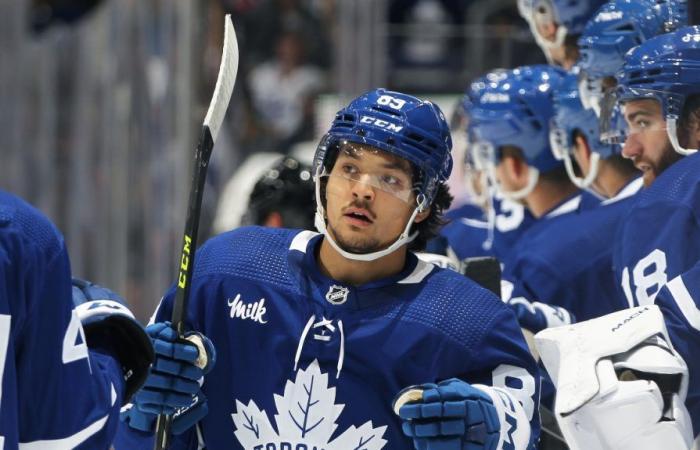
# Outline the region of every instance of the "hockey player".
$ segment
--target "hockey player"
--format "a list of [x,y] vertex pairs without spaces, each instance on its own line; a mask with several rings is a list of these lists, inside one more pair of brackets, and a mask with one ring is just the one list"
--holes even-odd
[[[700,145],[700,83],[693,77],[686,76],[687,71],[700,63],[700,27],[685,27],[675,32],[655,37],[628,53],[624,66],[618,77],[618,102],[622,107],[626,125],[623,155],[633,161],[636,167],[642,171],[646,188],[619,230],[619,243],[616,250],[616,271],[630,306],[650,304],[666,281],[681,274],[700,259],[700,239],[692,238],[700,235],[700,190],[697,167],[700,156],[695,154]],[[679,68],[668,73],[669,67]],[[611,122],[610,116],[602,118]]]
[[154,355],[150,341],[129,310],[115,298],[95,298],[92,289],[73,297],[68,256],[61,234],[42,214],[20,199],[8,193],[0,192],[0,323],[0,449],[107,449],[112,441],[118,421],[119,408],[141,386]]
[[[700,253],[700,225],[699,156],[696,151],[700,146],[700,84],[692,72],[700,63],[700,27],[692,26],[653,38],[630,51],[618,76],[618,99],[626,123],[624,152],[643,173],[645,186],[619,228],[615,255],[615,268],[629,305],[637,308],[628,314],[602,318],[592,324],[586,322],[565,331],[549,330],[537,338],[545,343],[537,345],[550,373],[559,373],[557,408],[561,424],[576,449],[588,445],[591,429],[601,438],[600,449],[688,448],[700,429],[700,409],[698,405],[698,351],[700,344],[698,329],[698,292],[694,287]],[[602,331],[606,332],[596,345],[579,348],[578,371],[585,374],[585,380],[562,370],[569,361],[555,355],[569,350],[567,342],[589,338]],[[619,404],[627,404],[627,414],[638,419],[616,424],[614,429],[606,425],[604,412],[614,411]],[[633,370],[638,382],[632,385],[609,368]],[[664,315],[657,314],[654,303],[659,304]],[[686,422],[688,412],[692,421],[692,432]],[[595,393],[590,390],[596,386],[606,386]],[[569,425],[561,420],[563,414],[569,417]],[[678,403],[684,399],[687,411]],[[602,358],[610,363],[594,363]],[[610,115],[601,119],[611,121]],[[594,367],[608,367],[600,371]]]
[[[457,273],[418,261],[410,249],[418,249],[432,236],[450,197],[444,185],[451,169],[451,140],[444,116],[436,105],[404,94],[379,89],[363,94],[338,113],[316,152],[314,165],[317,205],[316,224],[321,233],[252,227],[235,230],[210,240],[199,250],[187,318],[188,326],[208,336],[216,346],[217,364],[204,378],[201,391],[208,399],[208,414],[173,440],[172,449],[196,449],[199,441],[209,449],[379,449],[434,448],[533,449],[539,435],[537,371],[513,314],[498,298]],[[191,363],[158,356],[154,370],[126,416],[124,432],[133,437],[131,448],[149,448],[155,413],[189,405],[201,385],[171,374],[194,367]],[[399,410],[400,418],[392,410],[392,400],[405,386],[421,385],[422,394]],[[156,328],[171,315],[173,288],[165,296],[155,315]],[[155,347],[174,350],[171,336],[162,332]],[[186,407],[174,420],[186,421]],[[141,436],[147,443],[134,443]]]
[[526,20],[536,41],[551,64],[555,64],[569,70],[573,67],[579,57],[577,43],[577,39],[589,19],[593,14],[604,2],[603,0],[518,0],[518,7],[520,15]]
[[507,72],[499,68],[475,80],[470,84],[458,108],[463,119],[452,126],[452,136],[462,136],[466,147],[464,169],[466,186],[471,195],[472,202],[458,209],[449,211],[446,216],[449,221],[440,231],[440,235],[437,239],[444,243],[440,246],[429,242],[428,251],[445,254],[459,260],[470,257],[493,256],[501,260],[505,257],[520,236],[534,221],[532,214],[520,203],[504,198],[489,182],[487,174],[488,164],[480,159],[478,155],[474,153],[468,128],[471,107],[475,99],[487,84],[495,82]]
[[[472,110],[472,130],[479,141],[475,145],[478,151],[492,162],[489,170],[504,196],[521,200],[538,220],[523,234],[504,261],[504,300],[523,298],[522,302],[539,301],[560,306],[551,294],[564,287],[560,285],[562,267],[551,268],[543,266],[539,255],[544,249],[533,244],[545,240],[552,252],[560,248],[559,243],[565,235],[574,232],[570,227],[560,227],[556,224],[566,215],[579,213],[598,205],[599,200],[590,193],[578,190],[568,178],[562,163],[554,158],[549,145],[549,123],[553,115],[553,93],[565,74],[562,70],[546,66],[532,66],[512,70],[507,77],[485,90]],[[569,322],[570,318],[565,312],[560,313],[557,309],[541,305],[542,311],[538,314],[543,326]],[[518,300],[513,304],[523,320],[530,309]],[[523,326],[532,327],[528,320]]]
[[613,89],[616,84],[615,75],[623,65],[625,55],[630,49],[655,36],[675,30],[688,24],[687,0],[611,0],[599,9],[586,25],[578,41],[580,57],[576,65],[579,71],[581,101],[587,109],[593,109],[599,117],[605,89]]
[[247,212],[243,219],[244,224],[291,228],[308,229],[313,228],[313,205],[314,191],[311,168],[290,157],[285,157],[273,165],[256,183],[250,195]]

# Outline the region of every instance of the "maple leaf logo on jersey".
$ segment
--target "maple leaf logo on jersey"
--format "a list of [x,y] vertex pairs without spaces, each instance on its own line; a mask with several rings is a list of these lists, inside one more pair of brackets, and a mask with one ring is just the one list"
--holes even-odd
[[248,450],[274,449],[279,450],[303,448],[321,450],[381,450],[387,442],[383,438],[386,426],[374,428],[370,420],[358,428],[353,425],[332,441],[330,439],[337,427],[336,420],[344,409],[344,405],[335,403],[335,387],[328,388],[328,375],[321,372],[316,359],[305,369],[298,370],[295,381],[288,380],[285,386],[283,397],[275,393],[274,397],[277,413],[274,417],[277,431],[273,428],[265,411],[260,410],[253,400],[246,405],[236,399],[236,412],[231,415],[236,429],[234,434],[242,446]]

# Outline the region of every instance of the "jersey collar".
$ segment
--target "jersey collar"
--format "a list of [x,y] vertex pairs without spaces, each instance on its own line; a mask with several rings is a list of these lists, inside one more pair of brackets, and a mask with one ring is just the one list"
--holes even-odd
[[294,237],[289,247],[289,259],[292,272],[299,282],[302,293],[328,308],[347,309],[360,309],[372,306],[376,306],[394,301],[402,301],[415,297],[418,286],[432,273],[436,266],[420,260],[412,253],[408,252],[406,263],[402,271],[397,274],[359,286],[353,286],[325,276],[321,273],[316,255],[318,247],[321,243],[323,238],[321,234],[310,231],[302,231]]

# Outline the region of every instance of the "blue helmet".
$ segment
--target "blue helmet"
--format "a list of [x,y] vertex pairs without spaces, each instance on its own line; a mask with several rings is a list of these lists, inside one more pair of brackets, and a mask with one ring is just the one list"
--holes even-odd
[[513,146],[521,149],[528,164],[544,173],[560,166],[561,162],[553,157],[549,144],[549,123],[554,113],[552,98],[554,90],[566,72],[559,68],[543,65],[521,67],[508,71],[496,81],[488,83],[471,109],[470,131],[478,142],[489,142],[495,151],[491,156],[496,159],[492,163],[497,163],[500,158],[500,149],[505,146]]
[[[496,81],[488,83],[471,109],[470,131],[474,140],[473,146],[479,160],[486,161],[489,167],[487,171],[494,185],[498,187],[502,195],[511,199],[521,199],[528,195],[536,185],[540,173],[545,173],[562,166],[562,162],[554,158],[549,145],[549,124],[554,114],[553,103],[553,91],[567,72],[552,66],[536,65],[517,68],[507,72]],[[497,165],[502,156],[502,149],[507,146],[520,148],[528,165],[532,168],[527,186],[517,191],[506,191],[497,182],[493,168]]]
[[332,161],[333,144],[343,141],[369,145],[405,159],[411,163],[417,171],[418,177],[416,181],[418,191],[424,198],[424,207],[429,206],[434,199],[439,185],[448,179],[452,168],[452,158],[451,154],[452,142],[448,124],[442,111],[436,104],[405,94],[381,89],[377,89],[361,95],[337,113],[328,132],[321,141],[315,153],[313,168],[316,175]]
[[[600,131],[598,118],[593,110],[584,108],[580,98],[578,87],[578,77],[574,74],[568,74],[554,92],[553,98],[555,114],[550,124],[550,143],[554,156],[558,159],[563,160],[569,177],[575,185],[581,188],[587,187],[596,179],[599,158],[607,158],[619,151],[619,146],[601,143],[600,138]],[[575,132],[580,132],[585,138],[592,152],[590,173],[584,178],[578,177],[574,172],[571,157],[573,152]]]
[[[563,45],[565,38],[569,35],[576,35],[582,32],[586,24],[597,8],[603,4],[605,0],[518,0],[518,8],[521,15],[528,23],[537,42],[543,49],[550,47],[559,47]],[[556,26],[556,35],[552,41],[541,34],[537,24],[548,23]]]
[[687,0],[611,0],[598,10],[596,14],[588,23],[578,41],[580,56],[578,66],[589,77],[594,78],[612,76],[623,66],[625,54],[632,48],[660,34],[675,30],[688,24]]
[[[681,148],[677,140],[676,126],[686,100],[689,96],[700,94],[700,26],[691,26],[682,28],[674,32],[655,37],[630,51],[625,58],[625,64],[617,74],[618,85],[616,93],[618,103],[647,98],[659,101],[666,121],[668,136],[676,151],[682,154],[688,154],[695,151]],[[612,121],[611,117],[601,117],[601,121]]]
[[[444,114],[436,104],[401,93],[377,89],[361,95],[337,113],[328,132],[322,139],[315,153],[313,167],[316,190],[316,210],[315,221],[316,227],[342,256],[351,260],[371,261],[382,257],[413,241],[419,233],[411,230],[417,214],[431,206],[439,188],[449,177],[453,165],[451,153],[452,142],[448,124]],[[351,143],[367,145],[392,154],[410,162],[415,172],[414,187],[416,205],[400,236],[387,248],[368,253],[355,253],[341,247],[328,232],[321,190],[321,178],[330,173],[342,143]]]

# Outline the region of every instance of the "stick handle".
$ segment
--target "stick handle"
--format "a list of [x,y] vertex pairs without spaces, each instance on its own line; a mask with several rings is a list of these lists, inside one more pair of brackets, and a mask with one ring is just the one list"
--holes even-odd
[[[203,126],[199,142],[195,152],[195,164],[193,170],[186,223],[179,262],[176,291],[174,299],[171,319],[173,328],[177,331],[179,338],[184,338],[186,314],[197,246],[197,239],[202,201],[204,187],[209,160],[213,147],[213,140],[208,126]],[[172,421],[172,416],[160,414],[156,426],[156,437],[155,450],[164,450],[168,448]]]

